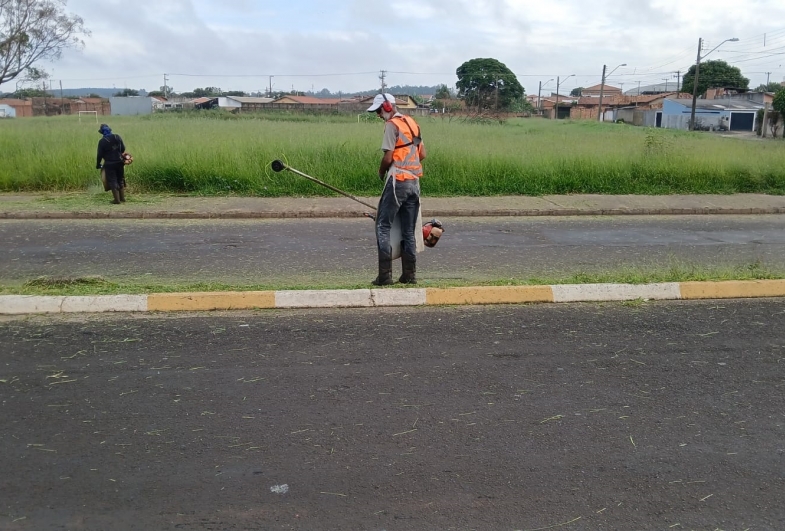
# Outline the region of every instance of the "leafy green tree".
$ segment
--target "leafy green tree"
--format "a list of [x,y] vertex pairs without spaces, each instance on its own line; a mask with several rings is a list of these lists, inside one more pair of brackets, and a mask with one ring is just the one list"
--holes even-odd
[[490,58],[477,58],[465,62],[456,70],[458,95],[466,101],[466,105],[473,108],[503,110],[508,109],[515,101],[525,97],[525,91],[518,81],[514,73],[498,60]]
[[21,98],[48,97],[52,97],[52,94],[45,90],[36,88],[22,88],[13,94],[15,98]]
[[246,93],[243,91],[228,91],[223,94],[226,96],[230,96],[245,97]]
[[[748,88],[749,84],[749,79],[743,76],[739,68],[730,65],[724,61],[720,60],[714,60],[701,63],[698,78],[698,95],[704,94],[709,88],[719,87],[738,88]],[[682,92],[693,93],[696,66],[694,64],[683,77]]]
[[777,82],[770,82],[767,84],[762,84],[755,88],[755,92],[773,92],[775,93],[785,88],[783,85]]
[[584,87],[576,87],[570,92],[570,96],[576,97],[580,97],[582,94],[583,89],[584,91]]
[[[785,116],[785,88],[781,88],[775,95],[773,100],[772,107],[780,116]],[[774,137],[776,137],[776,130],[772,125],[772,132]]]
[[139,96],[139,91],[134,89],[130,89],[126,88],[114,94],[115,97],[122,97]]
[[164,93],[161,91],[155,90],[157,91],[152,91],[147,94],[150,97],[164,97]]
[[0,85],[11,80],[40,60],[59,58],[63,49],[84,46],[80,35],[89,35],[89,31],[84,28],[82,18],[66,13],[63,9],[65,0],[0,0]]
[[453,96],[449,88],[446,84],[440,84],[437,88],[434,97],[435,99],[442,100],[450,99]]

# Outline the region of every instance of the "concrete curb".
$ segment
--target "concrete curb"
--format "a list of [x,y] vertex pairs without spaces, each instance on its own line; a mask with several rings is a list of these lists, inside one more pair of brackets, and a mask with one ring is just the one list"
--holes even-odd
[[[240,211],[207,212],[203,211],[84,211],[64,212],[11,211],[0,212],[0,219],[15,220],[77,220],[100,219],[306,219],[329,218],[363,218],[363,211],[345,210]],[[701,207],[606,208],[590,208],[484,209],[439,209],[423,210],[423,218],[472,217],[510,217],[607,216],[698,215],[764,215],[785,214],[785,207],[708,207]]]
[[775,297],[785,297],[785,280],[773,280],[639,284],[582,284],[574,285],[436,288],[400,289],[322,290],[243,292],[170,293],[142,295],[80,296],[43,296],[9,295],[0,296],[0,314],[10,315],[52,313],[73,313],[183,311],[320,308],[367,308],[380,307],[541,303],[623,301],[641,300],[688,300]]

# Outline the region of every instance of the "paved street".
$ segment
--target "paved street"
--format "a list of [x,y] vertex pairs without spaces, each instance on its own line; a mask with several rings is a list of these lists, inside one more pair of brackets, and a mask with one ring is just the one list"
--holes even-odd
[[785,529],[785,300],[729,301],[400,309],[238,312],[171,316],[127,315],[3,318],[0,323],[0,528],[5,530],[94,529],[195,530],[254,529],[618,529],[766,530]]
[[[303,220],[37,220],[0,222],[0,281],[7,285],[17,285],[41,275],[69,276],[102,275],[113,281],[213,282],[298,285],[331,282],[367,282],[375,273],[375,242],[372,222],[366,219],[315,219]],[[706,268],[748,266],[755,264],[781,272],[785,263],[785,215],[744,216],[724,215],[719,216],[464,218],[444,219],[447,231],[438,246],[419,255],[420,276],[425,282],[449,279],[472,281],[550,277],[624,269],[663,269],[694,266]]]

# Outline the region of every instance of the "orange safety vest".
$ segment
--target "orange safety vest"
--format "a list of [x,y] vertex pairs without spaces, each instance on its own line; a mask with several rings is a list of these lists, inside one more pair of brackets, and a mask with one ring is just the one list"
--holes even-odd
[[389,120],[395,125],[399,133],[393,153],[393,162],[392,166],[394,173],[396,180],[401,181],[412,179],[417,179],[423,175],[422,165],[419,156],[421,142],[420,129],[414,120],[402,116],[395,116]]

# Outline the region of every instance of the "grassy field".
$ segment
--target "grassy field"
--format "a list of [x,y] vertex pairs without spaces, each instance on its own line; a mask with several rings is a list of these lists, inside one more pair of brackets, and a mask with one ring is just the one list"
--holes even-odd
[[[419,120],[429,153],[422,185],[424,194],[438,196],[536,195],[578,193],[619,194],[728,193],[751,192],[785,194],[785,142],[721,137],[713,134],[639,128],[626,125],[528,119],[511,120],[505,124],[471,124],[460,121],[426,117]],[[274,174],[269,162],[279,157],[296,168],[354,194],[375,196],[380,189],[376,174],[383,123],[355,117],[261,116],[231,117],[209,113],[202,117],[191,114],[104,118],[124,139],[136,162],[127,171],[132,191],[273,196],[330,195],[328,191],[290,173]],[[96,122],[69,117],[0,120],[0,191],[79,191],[98,185],[94,151],[99,138]]]

